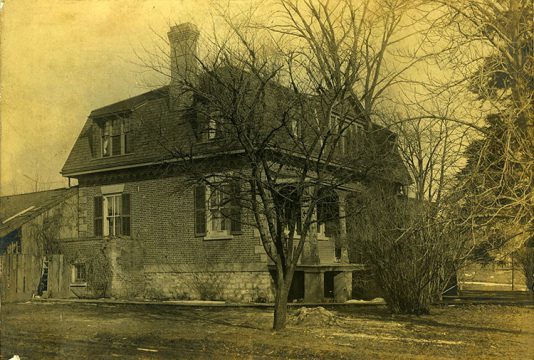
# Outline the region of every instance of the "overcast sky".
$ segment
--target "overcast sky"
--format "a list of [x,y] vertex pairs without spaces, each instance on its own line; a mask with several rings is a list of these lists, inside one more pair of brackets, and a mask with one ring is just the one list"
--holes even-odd
[[[32,191],[64,186],[68,183],[59,173],[87,117],[92,110],[150,90],[149,85],[162,85],[167,79],[155,79],[153,73],[141,65],[138,57],[157,44],[167,48],[157,36],[165,38],[170,26],[181,22],[194,22],[203,33],[221,32],[221,19],[216,17],[215,5],[226,7],[234,14],[256,8],[255,17],[262,21],[273,21],[272,0],[4,0],[5,4],[0,11],[0,123],[0,195]],[[397,45],[402,48],[412,44],[408,42]],[[435,69],[429,73],[443,73]]]
[[[208,0],[5,0],[1,17],[1,113],[1,195],[33,191],[37,180],[41,188],[54,188],[64,186],[66,182],[59,173],[87,117],[91,110],[140,93],[147,91],[145,69],[139,66],[135,53],[154,44],[156,39],[154,32],[166,36],[170,24],[191,21],[201,28],[211,26],[209,13],[211,8]],[[237,8],[248,5],[248,0],[233,0],[231,5]]]

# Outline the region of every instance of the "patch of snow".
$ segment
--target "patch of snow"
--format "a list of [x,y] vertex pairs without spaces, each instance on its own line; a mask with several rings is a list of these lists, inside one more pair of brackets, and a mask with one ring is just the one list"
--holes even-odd
[[352,299],[345,302],[345,303],[352,304],[367,304],[376,303],[385,304],[385,300],[382,298],[375,298],[371,300],[360,300]]
[[200,300],[167,300],[169,301],[164,301],[169,303],[184,304],[196,304],[200,305],[213,304],[225,304],[225,301],[218,301]]

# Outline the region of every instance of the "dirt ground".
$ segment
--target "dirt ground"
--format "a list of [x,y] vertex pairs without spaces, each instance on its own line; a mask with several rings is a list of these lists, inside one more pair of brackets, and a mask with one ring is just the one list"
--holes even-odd
[[[16,353],[23,359],[299,359],[534,359],[534,306],[473,305],[437,307],[429,316],[391,316],[383,306],[347,306],[330,309],[335,315],[326,324],[292,321],[285,332],[275,333],[271,332],[272,308],[191,307],[147,305],[75,304],[28,303],[1,305],[0,359],[8,359]],[[291,310],[292,315],[298,312],[296,308]]]

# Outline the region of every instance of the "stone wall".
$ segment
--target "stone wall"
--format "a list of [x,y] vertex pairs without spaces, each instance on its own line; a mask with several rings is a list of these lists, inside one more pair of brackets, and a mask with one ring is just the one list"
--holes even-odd
[[274,302],[274,285],[271,277],[268,271],[215,271],[197,272],[156,272],[146,273],[145,297],[150,299],[163,300],[173,299],[180,300],[222,300],[234,302]]

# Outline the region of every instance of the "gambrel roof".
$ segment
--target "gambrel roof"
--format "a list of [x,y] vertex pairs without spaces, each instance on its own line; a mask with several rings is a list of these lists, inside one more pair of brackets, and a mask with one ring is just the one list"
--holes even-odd
[[[77,177],[85,174],[156,165],[169,161],[176,161],[176,149],[182,150],[191,147],[192,154],[204,156],[240,150],[238,144],[225,143],[223,148],[215,142],[199,141],[199,129],[205,126],[210,111],[203,106],[210,101],[199,94],[190,97],[186,105],[176,109],[170,105],[169,86],[159,88],[92,111],[85,124],[62,170],[64,176]],[[100,156],[101,148],[101,126],[105,120],[127,118],[132,130],[133,153],[104,157]],[[379,128],[373,125],[373,139],[384,144],[391,142],[392,151],[388,151],[389,174],[380,174],[380,177],[388,177],[395,182],[406,184],[410,181],[401,159],[389,138],[395,135],[385,129],[376,130]],[[296,95],[282,85],[273,84],[267,88],[268,95],[267,104],[271,112],[276,112],[279,107],[277,102]],[[210,81],[210,76],[199,78],[200,88],[208,97],[210,93],[220,94],[224,89],[220,81]],[[230,77],[235,76],[235,69],[222,68],[217,75]],[[354,115],[355,117],[364,116],[362,109],[358,102]],[[370,123],[369,119],[365,117],[362,121]],[[310,105],[315,100],[310,96]],[[390,164],[399,164],[398,169]]]

